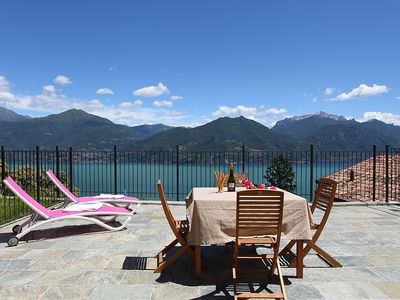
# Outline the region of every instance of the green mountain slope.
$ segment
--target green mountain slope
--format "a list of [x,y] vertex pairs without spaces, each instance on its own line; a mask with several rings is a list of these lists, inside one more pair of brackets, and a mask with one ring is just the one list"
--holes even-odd
[[158,150],[175,149],[176,145],[181,145],[183,150],[209,150],[213,151],[238,150],[244,145],[249,149],[267,150],[289,149],[298,146],[294,138],[284,135],[275,133],[261,124],[243,117],[234,118],[224,117],[198,127],[192,128],[174,128],[164,132],[159,133],[138,143],[134,143],[134,147],[146,150]]
[[379,149],[383,149],[387,144],[393,147],[400,147],[400,127],[388,124],[376,120],[373,120],[363,123],[354,122],[354,123],[343,125],[330,125],[322,127],[312,134],[305,138],[304,142],[307,144],[314,144],[317,150],[362,150],[367,151],[372,149],[372,145],[376,144]]
[[30,118],[31,117],[18,114],[11,110],[1,107],[0,108],[0,121],[9,121],[11,122],[23,120],[30,119]]
[[142,136],[144,138],[146,138],[156,134],[173,128],[172,126],[168,126],[163,124],[154,124],[152,125],[142,125],[130,127],[134,133],[135,133]]
[[87,113],[81,110],[72,109],[60,114],[51,115],[46,117],[20,121],[16,122],[0,122],[0,143],[8,148],[19,149],[31,149],[38,145],[43,148],[50,149],[54,149],[56,145],[65,148],[71,146],[76,149],[87,150],[111,150],[114,144],[121,148],[126,148],[127,144],[131,143],[136,140],[142,138],[142,136],[133,132],[129,127],[115,124],[109,120],[93,115]]

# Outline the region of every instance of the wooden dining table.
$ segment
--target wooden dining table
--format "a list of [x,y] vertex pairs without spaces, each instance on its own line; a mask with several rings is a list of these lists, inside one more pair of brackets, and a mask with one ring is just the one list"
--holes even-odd
[[[201,264],[201,246],[230,243],[235,240],[236,212],[236,192],[226,192],[218,193],[217,187],[194,187],[186,199],[186,211],[187,217],[190,223],[190,230],[187,236],[188,244],[194,247],[195,251],[195,277],[200,280],[202,271]],[[303,277],[303,242],[311,240],[312,236],[311,226],[312,222],[312,215],[308,205],[307,199],[284,190],[278,189],[284,192],[284,201],[282,227],[281,240],[296,241],[296,275],[299,279]],[[246,188],[237,188],[237,192]]]

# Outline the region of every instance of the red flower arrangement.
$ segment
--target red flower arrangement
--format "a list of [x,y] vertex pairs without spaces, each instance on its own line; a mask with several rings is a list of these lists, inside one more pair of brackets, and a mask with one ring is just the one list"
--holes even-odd
[[[245,178],[242,180],[242,184],[247,188],[245,189],[265,189],[267,188],[265,184],[256,184],[252,183],[249,179]],[[267,189],[274,190],[276,190],[276,187],[274,186],[272,186]]]

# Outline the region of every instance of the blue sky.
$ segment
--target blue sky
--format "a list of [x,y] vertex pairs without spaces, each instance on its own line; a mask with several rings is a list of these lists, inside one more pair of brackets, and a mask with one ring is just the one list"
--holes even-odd
[[195,126],[223,116],[243,115],[269,126],[283,117],[324,111],[362,120],[373,118],[400,125],[400,1],[229,1],[225,0],[213,1],[15,1],[7,0],[0,3],[0,105],[20,113],[36,116],[42,116],[72,108],[80,108],[120,123],[131,125],[160,122],[172,125]]

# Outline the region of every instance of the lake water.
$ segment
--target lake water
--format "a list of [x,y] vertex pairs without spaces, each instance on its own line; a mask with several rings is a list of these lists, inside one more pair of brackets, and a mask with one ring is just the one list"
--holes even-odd
[[[214,170],[220,170],[228,173],[228,166],[211,165],[180,164],[178,168],[175,164],[143,163],[131,163],[117,164],[117,192],[114,187],[115,177],[114,164],[109,164],[82,163],[78,164],[73,164],[73,185],[79,188],[81,196],[92,195],[102,193],[112,193],[116,192],[122,194],[132,195],[144,200],[153,200],[158,199],[158,192],[156,184],[159,177],[162,180],[165,192],[169,200],[175,200],[182,201],[193,187],[203,187],[216,186],[214,174]],[[309,198],[310,192],[310,175],[311,169],[310,164],[302,163],[296,163],[292,165],[295,172],[295,179],[297,187],[295,192],[300,195]],[[338,163],[325,162],[321,163],[315,163],[313,167],[313,190],[315,190],[315,180],[321,177],[331,174],[352,164],[351,162],[342,162]],[[244,171],[253,183],[268,183],[263,177],[268,165],[254,164],[245,166]],[[236,166],[235,172],[242,172],[242,166]],[[67,172],[67,165],[62,165],[61,170]]]

